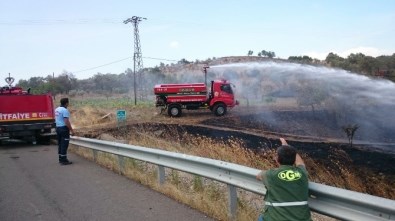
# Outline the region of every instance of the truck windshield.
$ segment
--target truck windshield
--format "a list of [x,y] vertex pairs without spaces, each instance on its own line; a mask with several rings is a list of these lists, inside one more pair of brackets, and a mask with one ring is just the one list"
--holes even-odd
[[223,84],[223,86],[222,84],[220,88],[221,90],[222,91],[223,91],[230,94],[233,94],[232,88],[231,88],[230,84]]

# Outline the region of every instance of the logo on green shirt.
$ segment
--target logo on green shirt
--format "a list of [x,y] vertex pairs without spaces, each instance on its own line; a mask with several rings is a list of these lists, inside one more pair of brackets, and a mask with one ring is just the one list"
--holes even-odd
[[278,174],[278,178],[285,181],[295,181],[301,178],[302,176],[302,174],[300,172],[292,170],[284,170],[279,173]]

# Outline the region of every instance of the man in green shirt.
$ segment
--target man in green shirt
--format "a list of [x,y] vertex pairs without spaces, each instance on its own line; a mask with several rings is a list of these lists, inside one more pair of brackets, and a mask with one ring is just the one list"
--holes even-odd
[[281,138],[280,139],[282,145],[277,150],[277,154],[276,161],[280,167],[261,172],[255,177],[259,180],[266,186],[267,192],[264,199],[265,203],[264,209],[258,220],[259,221],[311,221],[311,216],[308,204],[308,174],[302,159],[294,147],[288,145],[285,139]]

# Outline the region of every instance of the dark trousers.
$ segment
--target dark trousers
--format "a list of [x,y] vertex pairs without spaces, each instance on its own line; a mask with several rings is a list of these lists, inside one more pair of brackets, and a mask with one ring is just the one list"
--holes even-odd
[[56,130],[57,135],[58,147],[59,161],[67,161],[67,150],[69,145],[70,133],[70,132],[67,126],[63,126],[65,127],[57,127]]

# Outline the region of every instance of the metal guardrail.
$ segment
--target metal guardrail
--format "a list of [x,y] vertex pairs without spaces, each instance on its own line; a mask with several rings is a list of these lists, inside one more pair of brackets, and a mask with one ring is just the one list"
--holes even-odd
[[[259,170],[252,168],[222,161],[155,149],[112,142],[79,137],[71,137],[70,142],[71,144],[92,149],[96,159],[97,151],[107,152],[118,156],[120,169],[124,167],[124,157],[136,159],[158,165],[158,180],[161,185],[165,180],[165,167],[194,174],[222,182],[227,184],[229,197],[228,207],[230,217],[235,217],[237,206],[237,193],[236,189],[239,188],[262,195],[266,194],[266,190],[261,182],[257,181],[255,177]],[[370,195],[324,185],[312,182],[309,182],[309,193],[310,191],[309,205],[312,211],[342,220],[368,221],[395,220],[395,201]]]

